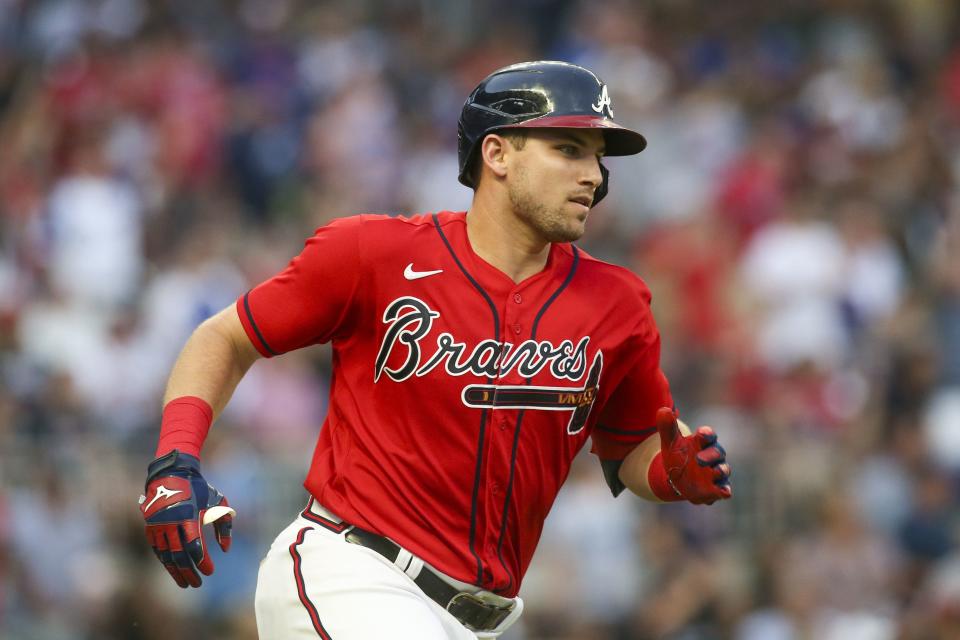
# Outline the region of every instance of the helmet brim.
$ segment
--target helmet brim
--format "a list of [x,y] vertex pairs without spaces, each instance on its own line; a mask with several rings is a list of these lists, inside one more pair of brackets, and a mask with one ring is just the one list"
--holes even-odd
[[647,142],[643,135],[618,124],[612,120],[598,116],[580,115],[571,115],[553,116],[548,115],[518,123],[495,128],[499,129],[520,128],[555,128],[578,129],[598,129],[603,131],[606,145],[605,156],[620,156],[633,155],[639,153],[645,149]]

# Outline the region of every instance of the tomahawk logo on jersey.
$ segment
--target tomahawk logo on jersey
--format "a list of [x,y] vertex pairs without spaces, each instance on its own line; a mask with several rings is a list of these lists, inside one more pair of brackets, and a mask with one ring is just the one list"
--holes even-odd
[[262,355],[274,355],[316,343],[331,342],[335,367],[329,409],[304,486],[322,504],[349,522],[387,536],[449,575],[509,597],[515,596],[541,533],[541,526],[577,453],[590,437],[593,451],[603,460],[618,460],[655,431],[656,410],[673,404],[659,364],[659,337],[650,313],[648,288],[629,271],[596,260],[571,245],[553,244],[545,270],[517,284],[474,253],[467,238],[465,213],[444,213],[406,218],[359,216],[337,220],[318,230],[288,267],[238,300],[238,311],[248,335]]

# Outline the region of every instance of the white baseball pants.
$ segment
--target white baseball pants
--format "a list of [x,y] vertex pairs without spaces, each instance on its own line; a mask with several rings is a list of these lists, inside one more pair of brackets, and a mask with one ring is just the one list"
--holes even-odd
[[[456,618],[424,594],[409,576],[376,551],[346,541],[336,525],[325,524],[322,518],[308,519],[302,514],[278,535],[260,566],[255,601],[255,610],[260,640],[300,640],[320,638],[324,640],[477,640],[478,635],[464,627]],[[313,514],[319,511],[339,521],[317,504],[311,507]],[[485,639],[496,635],[481,634]]]

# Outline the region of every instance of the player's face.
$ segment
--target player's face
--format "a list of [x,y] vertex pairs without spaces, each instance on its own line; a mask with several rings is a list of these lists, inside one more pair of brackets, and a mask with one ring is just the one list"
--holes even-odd
[[547,242],[570,242],[582,237],[595,190],[603,181],[599,165],[605,146],[602,132],[582,129],[531,129],[524,145],[515,154],[507,181],[508,193],[515,215]]

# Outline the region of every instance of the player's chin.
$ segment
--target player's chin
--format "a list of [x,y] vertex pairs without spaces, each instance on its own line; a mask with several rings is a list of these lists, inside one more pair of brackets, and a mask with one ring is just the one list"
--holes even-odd
[[583,235],[585,231],[585,226],[584,221],[572,221],[563,228],[555,231],[551,238],[551,242],[569,243],[580,239]]
[[576,233],[578,238],[584,233],[587,220],[589,216],[589,208],[582,211],[578,211],[570,222],[570,226],[571,232]]

